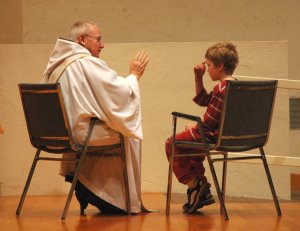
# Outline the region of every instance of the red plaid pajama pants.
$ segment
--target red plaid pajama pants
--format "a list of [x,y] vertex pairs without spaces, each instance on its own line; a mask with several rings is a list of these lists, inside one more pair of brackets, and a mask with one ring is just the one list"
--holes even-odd
[[[198,178],[206,182],[207,180],[204,174],[205,170],[203,163],[205,156],[188,156],[186,157],[174,157],[173,171],[179,182],[185,184],[190,181]],[[199,133],[197,128],[192,129],[186,130],[176,135],[176,140],[187,141],[196,141],[201,142],[201,136]],[[182,154],[189,153],[194,153],[199,152],[199,149],[185,148],[180,148],[176,147],[173,153],[178,153]],[[166,153],[168,160],[170,159],[172,144],[172,137],[167,139],[165,145]]]

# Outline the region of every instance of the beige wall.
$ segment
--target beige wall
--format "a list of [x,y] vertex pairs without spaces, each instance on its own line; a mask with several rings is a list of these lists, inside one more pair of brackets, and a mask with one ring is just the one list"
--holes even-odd
[[296,0],[262,0],[258,1],[240,0],[229,0],[225,1],[217,0],[141,0],[116,0],[112,1],[102,0],[95,1],[91,0],[67,0],[63,1],[57,0],[48,1],[42,0],[14,0],[1,2],[1,30],[5,31],[0,36],[0,43],[22,43],[37,44],[52,44],[58,36],[65,36],[72,22],[82,19],[90,19],[99,23],[102,29],[105,42],[129,43],[144,42],[187,42],[228,40],[241,41],[280,41],[285,40],[289,42],[289,79],[299,79],[298,70],[300,55],[300,37],[299,22],[300,2]]
[[[17,89],[17,83],[38,81],[45,67],[50,52],[57,37],[64,36],[73,22],[80,19],[90,19],[98,22],[101,26],[106,47],[101,56],[122,75],[126,75],[128,71],[128,62],[137,50],[144,49],[149,53],[151,60],[149,67],[141,82],[145,140],[143,144],[143,191],[166,191],[167,163],[164,153],[164,140],[170,135],[171,123],[170,112],[174,110],[202,114],[203,110],[196,107],[191,101],[193,95],[192,66],[202,60],[206,48],[215,41],[226,40],[234,41],[238,46],[241,62],[236,72],[237,75],[245,75],[300,80],[298,69],[300,57],[300,39],[299,22],[300,2],[296,0],[263,0],[259,1],[237,0],[220,1],[188,0],[149,0],[81,1],[77,0],[69,1],[15,0],[1,3],[1,18],[0,29],[6,33],[0,34],[0,110],[0,121],[6,132],[0,139],[0,195],[20,194],[33,157],[33,150],[29,143]],[[266,198],[271,196],[264,184],[264,180],[257,179],[257,173],[264,175],[260,165],[246,165],[246,174],[240,171],[244,168],[239,164],[232,164],[230,181],[235,185],[228,189],[229,194]],[[271,140],[266,149],[273,155],[290,155],[288,124],[288,92],[281,90],[277,104]],[[64,193],[67,187],[57,173],[58,163],[42,163],[37,170],[40,177],[34,177],[30,194],[51,194]],[[289,198],[289,179],[290,167],[272,167],[275,183],[281,198]],[[184,192],[186,188],[174,182],[174,191]],[[250,184],[243,185],[243,179],[254,181]],[[297,139],[293,136],[290,142],[295,144]],[[252,184],[259,185],[253,192]],[[284,132],[283,139],[277,135]],[[208,89],[213,86],[207,81]],[[15,12],[13,16],[6,12]]]
[[222,40],[226,39],[235,40],[277,40],[285,40],[288,36],[288,25],[291,12],[295,10],[296,1],[291,1],[265,0],[259,1],[231,0],[227,1],[213,0],[209,1],[201,0],[124,0],[116,0],[112,1],[100,0],[96,1],[92,0],[81,1],[81,0],[64,1],[56,0],[48,1],[26,0],[24,3],[24,19],[23,23],[24,29],[24,43],[52,43],[55,38],[65,33],[71,23],[76,20],[83,18],[96,20],[102,26],[105,39],[109,42],[130,42],[177,41],[175,42]]
[[22,0],[13,0],[7,1],[1,0],[0,7],[0,32],[1,30],[0,37],[0,43],[4,43],[13,44],[22,43],[23,41],[23,28],[22,23],[23,17],[22,4]]

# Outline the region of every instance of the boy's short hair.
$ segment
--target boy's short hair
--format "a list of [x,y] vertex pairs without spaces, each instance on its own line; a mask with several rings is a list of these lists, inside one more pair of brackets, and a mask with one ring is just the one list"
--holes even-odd
[[234,71],[238,64],[239,60],[237,51],[235,45],[229,42],[222,42],[215,44],[207,49],[205,56],[205,57],[213,62],[215,66],[220,66],[218,65],[224,64],[224,69],[225,73],[229,75],[233,74]]

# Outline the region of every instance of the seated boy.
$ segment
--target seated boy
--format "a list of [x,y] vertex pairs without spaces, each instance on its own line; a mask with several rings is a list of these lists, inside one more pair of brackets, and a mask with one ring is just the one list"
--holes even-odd
[[[216,142],[219,129],[219,124],[226,88],[226,84],[228,80],[236,80],[232,75],[238,63],[238,54],[234,44],[227,42],[220,42],[208,48],[205,55],[205,61],[195,66],[194,68],[196,95],[193,100],[198,105],[207,107],[206,111],[202,119],[207,140],[212,143]],[[183,184],[187,185],[187,201],[183,206],[184,212],[193,213],[200,208],[215,202],[210,191],[210,184],[204,174],[205,170],[203,163],[205,156],[201,157],[188,157],[174,158],[173,170],[179,182]],[[183,132],[176,134],[176,140],[191,141],[196,141],[201,142],[201,136],[199,133],[197,125],[193,124],[188,124]],[[212,81],[219,81],[217,85],[214,87],[212,92],[208,93],[204,87],[203,82],[203,77],[206,71],[206,68]],[[168,159],[170,158],[172,141],[171,137],[166,140],[166,152]],[[176,148],[174,151],[181,154],[194,152],[193,150],[185,148]]]

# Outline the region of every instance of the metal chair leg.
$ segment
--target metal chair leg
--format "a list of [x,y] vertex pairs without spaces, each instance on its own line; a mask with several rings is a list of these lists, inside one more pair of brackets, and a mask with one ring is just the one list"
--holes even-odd
[[169,167],[168,180],[167,196],[166,207],[166,215],[169,215],[170,213],[170,208],[171,198],[172,182],[172,177],[173,173],[172,171],[173,167],[173,163],[171,163],[171,161],[173,162],[173,160],[170,159]]
[[223,198],[223,195],[220,189],[220,188],[217,177],[213,164],[211,157],[209,153],[207,153],[207,157],[209,165],[214,182],[218,196],[219,201],[221,206],[221,211],[222,209],[225,220],[227,220],[229,219],[228,215]]
[[175,144],[176,135],[177,117],[175,116],[173,116],[172,127],[173,135],[172,133],[172,138],[171,155],[169,160],[169,164],[168,181],[167,193],[166,208],[166,215],[169,215],[170,213],[171,195],[172,185],[173,167],[174,160]]
[[166,205],[166,215],[169,215],[170,213],[171,196],[172,184],[173,169],[174,155],[174,144],[172,140],[172,145],[171,154],[169,162],[169,166],[168,179],[167,196]]
[[[226,160],[228,156],[228,153],[226,152],[224,153],[223,154],[224,158],[223,165],[222,182],[222,190],[223,200],[225,204],[226,187],[227,173],[227,162]],[[223,213],[222,206],[220,206],[220,211],[222,215]]]
[[81,152],[80,158],[78,162],[76,170],[74,174],[73,180],[69,191],[68,195],[63,212],[61,218],[63,220],[65,220],[70,204],[73,194],[75,190],[76,185],[78,180],[79,173],[81,166],[82,163],[85,157],[86,153],[87,152],[83,152],[82,154]]
[[72,183],[65,205],[61,218],[63,220],[65,220],[70,204],[76,184],[78,179],[79,173],[81,166],[82,162],[83,162],[86,155],[88,145],[93,129],[95,123],[95,119],[91,119],[90,125],[88,130],[87,133],[84,145],[84,147],[81,153],[80,154],[80,158],[77,165],[74,175]]
[[35,170],[36,164],[37,166],[37,161],[39,160],[39,156],[41,152],[41,151],[39,148],[36,152],[31,168],[29,174],[21,197],[20,200],[18,207],[16,211],[16,215],[19,215],[22,209],[23,204],[29,187],[31,182],[32,177]]
[[281,210],[276,193],[275,189],[270,172],[265,155],[263,148],[259,148],[260,150],[261,155],[264,166],[266,173],[269,184],[271,191],[273,199],[277,212],[278,216],[281,216],[282,214]]

